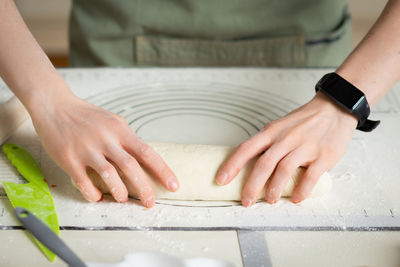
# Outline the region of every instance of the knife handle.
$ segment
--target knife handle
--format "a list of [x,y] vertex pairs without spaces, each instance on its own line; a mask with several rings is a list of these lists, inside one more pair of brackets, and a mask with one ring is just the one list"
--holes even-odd
[[16,207],[14,212],[17,218],[28,231],[45,246],[62,259],[70,266],[79,267],[88,267],[67,245],[49,228],[43,223],[34,215],[27,210],[20,207]]

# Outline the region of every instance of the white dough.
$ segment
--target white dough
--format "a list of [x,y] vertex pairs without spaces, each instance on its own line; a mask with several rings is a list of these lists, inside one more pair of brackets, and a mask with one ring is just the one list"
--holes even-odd
[[4,103],[0,104],[0,144],[2,144],[27,118],[30,118],[28,113],[20,101],[14,96],[11,99]]
[[[157,199],[164,199],[187,200],[240,200],[242,188],[255,160],[251,161],[247,165],[230,184],[224,186],[220,186],[215,183],[215,176],[219,168],[229,155],[233,152],[234,148],[223,146],[199,145],[189,145],[166,143],[154,143],[149,143],[162,157],[178,177],[180,184],[180,189],[176,192],[170,192],[163,187],[147,173],[148,178],[153,184]],[[6,140],[19,125],[27,119],[29,115],[19,100],[15,96],[8,101],[0,106],[0,144]],[[320,178],[311,195],[311,196],[321,196],[330,190],[331,186],[331,180],[328,173],[324,173]],[[296,172],[292,177],[282,195],[284,197],[290,196],[295,186],[301,178],[304,172],[304,168],[298,168]],[[100,177],[92,170],[89,175],[96,186],[105,193],[109,191]],[[127,186],[130,196],[136,196],[135,192],[126,181],[125,177],[121,175]],[[259,197],[264,198],[265,189]]]
[[[148,178],[153,184],[157,199],[192,200],[241,200],[241,191],[247,177],[254,164],[255,160],[253,160],[246,165],[232,182],[224,186],[220,186],[215,183],[215,177],[218,170],[221,165],[233,151],[234,148],[223,146],[163,143],[158,143],[152,142],[148,144],[161,156],[176,175],[180,184],[180,189],[174,193],[167,190],[147,173]],[[330,190],[331,186],[331,179],[328,173],[324,173],[320,178],[311,195],[312,197],[321,196]],[[304,168],[298,168],[296,172],[292,177],[282,195],[284,197],[290,196],[295,186],[300,180],[304,172]],[[100,177],[95,171],[90,171],[89,175],[95,185],[99,187],[104,193],[109,193],[108,189]],[[130,196],[136,196],[135,191],[126,183]],[[260,199],[264,198],[265,190],[263,190],[259,197]],[[126,179],[122,174],[122,180]]]

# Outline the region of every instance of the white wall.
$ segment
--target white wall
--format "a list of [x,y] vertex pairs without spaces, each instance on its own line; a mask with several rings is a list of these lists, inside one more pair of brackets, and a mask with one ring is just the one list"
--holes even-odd
[[386,4],[387,0],[348,0],[349,4],[350,11],[352,15],[353,23],[353,38],[355,45],[361,40],[371,27],[376,20]]
[[68,55],[68,27],[69,13],[71,4],[71,0],[14,0],[26,23],[33,34],[47,54],[52,55]]

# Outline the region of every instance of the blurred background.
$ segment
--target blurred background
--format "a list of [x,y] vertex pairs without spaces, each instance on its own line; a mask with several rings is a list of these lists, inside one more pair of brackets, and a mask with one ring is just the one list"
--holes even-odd
[[[68,26],[69,12],[71,5],[71,0],[14,0],[17,6],[29,28],[41,46],[50,58],[55,66],[60,67],[68,66]],[[353,39],[355,45],[362,39],[379,15],[387,1],[381,0],[348,0],[353,22]]]

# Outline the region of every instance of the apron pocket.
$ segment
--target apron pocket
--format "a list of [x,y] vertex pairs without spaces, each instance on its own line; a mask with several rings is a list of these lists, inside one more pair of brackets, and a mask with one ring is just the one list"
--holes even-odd
[[293,36],[253,39],[251,40],[235,40],[231,41],[219,40],[211,40],[171,38],[155,36],[136,36],[136,61],[138,66],[173,66],[177,67],[190,66],[258,66],[291,67],[300,67],[305,65],[305,51],[304,38],[301,36]]
[[345,13],[339,24],[332,30],[324,33],[316,34],[312,36],[307,36],[305,43],[306,51],[306,67],[338,67],[351,52],[353,48],[353,44],[351,26],[351,17]]

